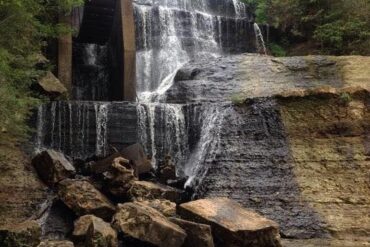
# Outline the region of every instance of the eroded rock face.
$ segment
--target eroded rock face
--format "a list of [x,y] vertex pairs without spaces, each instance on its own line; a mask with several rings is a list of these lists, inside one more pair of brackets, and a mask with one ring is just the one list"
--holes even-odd
[[92,247],[114,247],[118,246],[117,235],[116,231],[110,226],[110,224],[97,217],[93,215],[86,215],[81,217],[75,222],[75,226],[73,234],[74,238],[80,242],[84,242],[85,246]]
[[44,240],[37,246],[40,247],[74,247],[74,246],[73,242],[66,240]]
[[209,225],[196,223],[194,222],[184,220],[176,218],[170,218],[170,221],[178,225],[183,229],[186,231],[187,235],[183,247],[214,247],[213,239],[212,235],[211,228]]
[[33,158],[32,163],[36,169],[39,176],[47,185],[52,186],[64,179],[69,178],[75,175],[76,171],[72,164],[69,162],[63,154],[54,150],[47,150],[40,153]]
[[109,220],[115,211],[115,206],[110,202],[108,198],[95,188],[92,184],[85,180],[78,180],[66,179],[61,182],[58,186],[58,194],[61,200],[78,215],[93,214],[104,219]]
[[36,221],[26,221],[22,223],[14,225],[4,225],[0,227],[0,246],[5,247],[35,247],[39,245],[41,236],[41,229],[39,225]]
[[185,219],[201,223],[208,224],[212,227],[212,232],[217,246],[234,247],[260,246],[267,247],[278,247],[282,246],[280,242],[279,228],[278,224],[252,211],[246,209],[236,202],[226,198],[212,198],[208,199],[204,199],[181,204],[178,209],[178,214]]
[[123,232],[123,233],[142,241],[150,243],[160,247],[181,247],[186,237],[185,231],[175,224],[170,222],[166,217],[156,210],[152,208],[139,203],[126,203],[124,204],[119,204],[117,213],[113,216],[112,224],[116,230]]
[[134,170],[131,166],[128,160],[120,157],[114,159],[110,170],[103,174],[107,181],[107,190],[113,195],[117,197],[126,197],[128,191],[131,187],[133,182],[138,180],[134,174]]
[[131,189],[129,191],[130,196],[133,200],[137,200],[141,201],[142,200],[165,199],[174,202],[176,202],[180,200],[181,194],[180,196],[181,191],[179,190],[165,185],[159,184],[154,183],[146,181],[135,181],[132,185]]
[[167,217],[171,217],[176,215],[176,205],[175,203],[168,200],[159,199],[155,199],[155,200],[146,201],[142,201],[138,202],[137,203],[145,205],[155,209],[162,213],[163,215]]

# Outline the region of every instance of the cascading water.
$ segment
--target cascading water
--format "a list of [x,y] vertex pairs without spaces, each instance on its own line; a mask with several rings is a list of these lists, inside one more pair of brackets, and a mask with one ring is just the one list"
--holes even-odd
[[258,24],[256,23],[254,23],[254,30],[256,37],[256,44],[259,52],[265,54],[263,55],[267,55],[267,51],[263,35],[262,36],[262,32]]
[[[232,51],[231,46],[239,47],[239,52],[246,51],[251,47],[248,35],[252,32],[250,24],[251,20],[246,5],[237,0],[219,0],[209,1],[205,0],[145,1],[136,0],[134,5],[137,33],[137,76],[138,92],[140,103],[138,110],[139,137],[147,152],[151,155],[154,166],[161,162],[165,155],[170,154],[178,168],[177,173],[183,176],[191,177],[191,182],[200,171],[202,164],[207,155],[215,145],[217,133],[217,124],[221,120],[220,106],[216,104],[205,106],[190,105],[183,99],[181,104],[166,104],[167,92],[173,85],[178,69],[191,60],[198,60],[204,58],[211,60],[225,52]],[[199,119],[194,120],[192,116],[185,116],[187,108],[193,108],[199,110]],[[190,128],[196,128],[198,133],[195,138],[199,143],[192,146],[193,138],[189,138]],[[244,33],[239,37],[240,29],[245,29]]]

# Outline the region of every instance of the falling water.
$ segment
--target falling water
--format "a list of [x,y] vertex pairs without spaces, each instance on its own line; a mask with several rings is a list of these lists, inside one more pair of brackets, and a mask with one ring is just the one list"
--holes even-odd
[[256,23],[254,23],[254,29],[256,37],[256,44],[259,52],[263,52],[264,55],[267,55],[267,51],[264,40],[261,30],[258,24]]
[[107,134],[108,130],[107,126],[108,120],[108,111],[109,103],[104,103],[100,104],[96,104],[94,105],[96,117],[96,155],[101,156],[105,156],[107,152]]
[[245,5],[237,0],[218,0],[212,1],[198,0],[194,1],[186,0],[162,1],[151,1],[151,4],[145,1],[137,1],[134,4],[137,29],[137,79],[139,98],[142,102],[151,101],[158,101],[154,94],[161,94],[170,87],[177,70],[187,62],[200,56],[221,54],[222,50],[222,38],[223,28],[227,27],[223,23],[229,26],[229,22],[233,21],[234,27],[236,22],[235,18],[244,18],[245,22],[249,22],[249,17]]

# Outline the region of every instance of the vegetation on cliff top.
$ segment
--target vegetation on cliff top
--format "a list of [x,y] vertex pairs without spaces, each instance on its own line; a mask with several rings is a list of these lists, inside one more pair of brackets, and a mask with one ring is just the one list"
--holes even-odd
[[279,31],[278,43],[293,54],[298,53],[308,54],[313,53],[331,54],[336,55],[353,54],[370,55],[370,0],[267,0],[242,0],[248,3],[255,12],[257,22],[263,24],[267,24],[275,28]]
[[55,38],[62,34],[72,31],[66,27],[57,23],[58,18],[58,14],[71,11],[72,7],[81,4],[82,0],[0,0],[0,144],[8,141],[7,139],[21,138],[26,136],[28,129],[25,124],[26,119],[30,112],[31,107],[38,103],[38,95],[31,92],[30,87],[43,72],[44,68],[38,68],[35,66],[40,59],[40,55],[46,46],[46,40]]

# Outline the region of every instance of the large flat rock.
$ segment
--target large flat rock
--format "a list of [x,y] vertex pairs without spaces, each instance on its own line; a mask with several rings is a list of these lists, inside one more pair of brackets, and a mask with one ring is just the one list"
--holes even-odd
[[217,246],[231,247],[258,246],[262,246],[266,247],[271,246],[281,246],[280,241],[279,228],[278,224],[252,211],[246,209],[236,202],[226,198],[212,198],[208,199],[203,199],[182,204],[178,207],[178,214],[188,220],[211,225],[214,238]]

